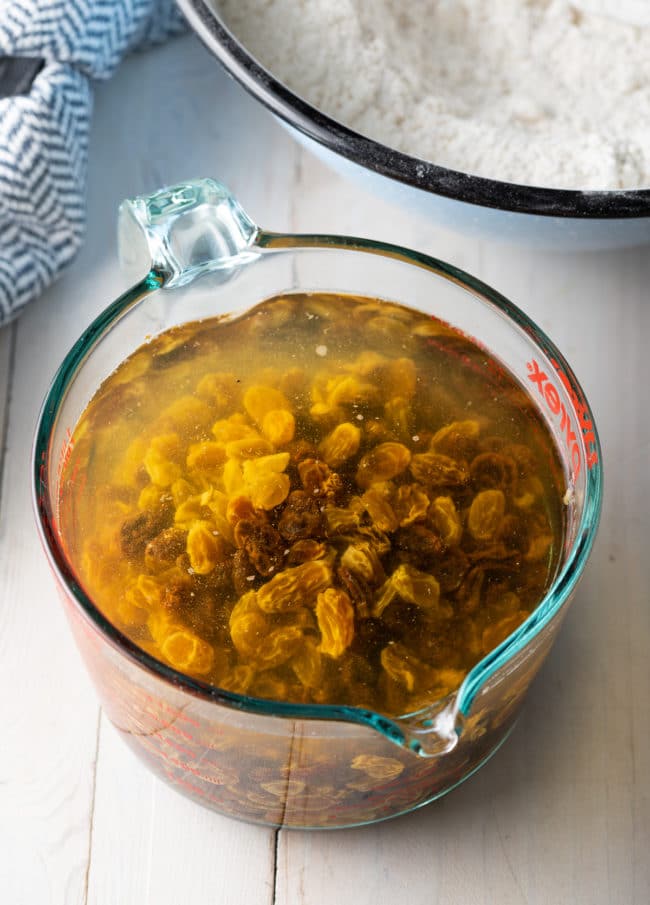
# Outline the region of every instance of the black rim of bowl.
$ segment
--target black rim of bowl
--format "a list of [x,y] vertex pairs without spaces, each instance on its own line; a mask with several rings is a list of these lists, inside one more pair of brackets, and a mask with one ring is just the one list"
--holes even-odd
[[226,28],[204,0],[179,0],[179,5],[201,40],[232,77],[267,108],[291,126],[328,149],[358,165],[424,192],[483,207],[546,217],[613,220],[617,219],[650,218],[650,189],[598,191],[556,189],[503,182],[448,169],[395,150],[355,132],[326,115],[289,90],[258,63]]

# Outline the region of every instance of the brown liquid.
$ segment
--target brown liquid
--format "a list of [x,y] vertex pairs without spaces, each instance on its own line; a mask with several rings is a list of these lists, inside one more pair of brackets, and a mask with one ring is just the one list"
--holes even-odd
[[143,648],[180,671],[231,691],[279,700],[360,705],[395,714],[410,711],[452,691],[477,661],[503,640],[535,609],[554,576],[563,542],[563,473],[553,441],[528,394],[491,355],[440,321],[401,306],[353,296],[298,294],[270,299],[236,319],[218,318],[173,329],[140,348],[104,382],[78,423],[61,493],[61,522],[68,555],[88,593],[105,615]]

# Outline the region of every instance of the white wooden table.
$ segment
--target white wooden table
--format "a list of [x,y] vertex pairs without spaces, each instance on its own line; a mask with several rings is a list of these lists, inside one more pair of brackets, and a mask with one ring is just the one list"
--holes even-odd
[[[128,60],[111,83],[98,87],[91,147],[88,242],[67,275],[0,335],[0,678],[0,902],[10,905],[163,905],[219,903],[392,905],[404,899],[413,905],[559,905],[646,905],[650,900],[650,442],[646,342],[650,334],[650,254],[647,249],[605,254],[551,255],[464,238],[398,211],[339,179],[299,149],[274,120],[228,79],[192,37]],[[603,440],[606,470],[606,500],[598,542],[559,640],[532,691],[518,727],[502,751],[459,790],[413,815],[365,829],[320,833],[277,831],[233,822],[189,802],[151,776],[127,750],[103,715],[69,634],[35,530],[30,501],[30,445],[39,406],[56,367],[81,329],[125,287],[116,263],[115,210],[120,199],[194,175],[214,175],[228,184],[256,220],[271,229],[346,232],[415,246],[460,266],[495,286],[526,309],[561,347],[575,367],[594,409]]]

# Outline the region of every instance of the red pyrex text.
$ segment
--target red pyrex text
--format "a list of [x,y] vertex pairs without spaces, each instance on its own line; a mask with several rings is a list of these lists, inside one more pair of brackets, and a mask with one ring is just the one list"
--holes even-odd
[[[571,459],[574,481],[580,473],[582,459],[577,437],[571,426],[571,420],[558,390],[549,377],[540,367],[536,360],[532,359],[527,365],[529,379],[536,387],[551,413],[560,419],[560,430]],[[598,464],[598,453],[596,447],[596,439],[591,418],[585,402],[579,396],[555,360],[550,360],[569,397],[580,428],[582,430],[584,446],[586,451],[586,462],[589,469]]]

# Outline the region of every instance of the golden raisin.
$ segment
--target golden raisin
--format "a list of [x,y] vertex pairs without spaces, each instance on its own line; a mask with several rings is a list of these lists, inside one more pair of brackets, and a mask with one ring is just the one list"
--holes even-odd
[[223,539],[218,533],[213,523],[208,521],[198,520],[192,524],[188,532],[186,548],[193,571],[198,574],[205,575],[211,572],[219,562],[223,562],[226,556],[226,551]]
[[380,369],[381,377],[385,384],[396,397],[401,397],[406,400],[411,399],[415,393],[417,384],[417,372],[415,364],[412,359],[404,358],[398,358],[385,363]]
[[445,455],[429,452],[414,455],[411,461],[410,468],[415,479],[427,487],[440,487],[445,486],[456,487],[465,485],[469,480],[469,473],[463,464]]
[[144,457],[144,466],[152,482],[160,487],[168,487],[182,475],[181,465],[183,450],[179,436],[175,432],[154,437],[151,441]]
[[185,436],[200,435],[210,423],[213,417],[213,413],[207,404],[194,396],[186,395],[170,403],[161,413],[159,417],[159,422],[165,429],[169,429]]
[[188,450],[186,462],[188,469],[216,469],[223,465],[226,460],[226,453],[222,444],[212,441],[201,441],[190,446]]
[[234,374],[222,372],[214,372],[204,375],[197,385],[196,392],[199,397],[212,406],[216,414],[220,415],[232,409],[236,403],[240,392],[238,380]]
[[210,672],[214,659],[214,651],[211,645],[193,633],[185,629],[179,628],[169,632],[160,645],[160,649],[163,656],[173,667],[180,671],[195,675],[204,675]]
[[403,484],[398,489],[393,504],[393,508],[398,519],[400,526],[404,527],[418,521],[424,520],[429,506],[429,498],[422,487],[416,484]]
[[480,430],[479,422],[472,420],[465,420],[463,421],[455,421],[442,427],[435,433],[430,442],[430,451],[444,454],[454,458],[467,458],[476,445]]
[[288,476],[284,474],[274,474],[272,473],[265,476],[261,476],[252,483],[249,484],[247,488],[254,506],[261,509],[270,510],[281,504],[285,500],[288,495],[290,487],[290,480]]
[[253,659],[256,667],[260,669],[271,669],[279,666],[291,659],[298,650],[303,639],[303,634],[300,628],[296,626],[287,626],[271,631],[263,637],[259,639]]
[[495,536],[500,526],[505,510],[505,496],[501,490],[485,490],[478,493],[474,498],[469,510],[467,523],[470,533],[478,540],[489,540]]
[[339,658],[352,642],[354,635],[354,611],[349,597],[344,591],[334,588],[329,588],[318,594],[316,605],[316,615],[321,636],[320,650],[333,658]]
[[323,668],[321,653],[315,641],[306,640],[298,652],[292,657],[291,666],[296,676],[302,685],[309,689],[317,688],[321,683]]
[[332,578],[331,566],[323,560],[314,560],[295,567],[286,569],[272,578],[260,588],[257,594],[257,601],[260,609],[268,613],[285,612],[313,602],[318,592],[329,586]]
[[404,444],[393,442],[388,442],[380,444],[361,458],[356,475],[357,485],[366,488],[375,483],[389,480],[401,473],[407,468],[411,459],[411,452]]
[[373,614],[379,617],[391,601],[397,596],[406,602],[415,604],[424,609],[435,613],[438,609],[440,598],[440,587],[438,581],[433,575],[423,572],[408,564],[401,564],[389,577],[382,588],[375,605]]
[[382,756],[367,754],[355,756],[350,766],[353,769],[362,771],[372,778],[379,781],[389,782],[401,775],[405,768],[403,764],[395,758],[391,758]]
[[266,439],[262,437],[252,435],[236,440],[232,440],[225,444],[225,455],[229,458],[239,458],[244,459],[267,456],[275,452],[273,445]]
[[428,511],[428,520],[438,533],[445,545],[450,547],[457,546],[461,541],[463,530],[461,519],[453,499],[448,496],[439,496],[434,499]]
[[410,693],[428,686],[431,676],[432,670],[421,661],[401,643],[391,643],[382,650],[380,659],[382,667],[389,677]]
[[274,508],[284,501],[288,495],[290,487],[290,478],[283,473],[289,461],[289,454],[285,452],[260,457],[256,459],[248,459],[243,462],[242,470],[245,492],[250,498],[255,508],[269,510]]
[[387,482],[374,484],[362,495],[361,499],[374,525],[382,531],[393,532],[399,527],[400,522],[391,505],[392,489]]
[[370,584],[376,585],[384,581],[384,569],[379,556],[370,542],[366,541],[359,541],[348,546],[341,557],[341,566]]
[[361,437],[361,429],[349,422],[345,422],[336,426],[333,431],[326,436],[319,446],[319,453],[330,468],[337,468],[349,458],[355,455],[359,449]]
[[293,440],[295,429],[295,420],[293,415],[290,411],[282,409],[268,411],[263,419],[262,426],[262,432],[267,439],[275,446],[284,446]]
[[510,635],[527,618],[528,613],[524,611],[519,611],[504,618],[486,627],[482,634],[482,645],[484,653],[488,653],[496,647]]
[[249,424],[244,416],[240,413],[236,413],[228,417],[218,420],[212,426],[211,431],[216,440],[221,443],[226,443],[244,438],[257,436],[257,431]]
[[243,401],[244,407],[251,418],[261,426],[267,414],[275,410],[290,410],[290,405],[284,394],[278,390],[268,386],[258,385],[252,385],[244,393]]

